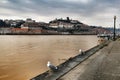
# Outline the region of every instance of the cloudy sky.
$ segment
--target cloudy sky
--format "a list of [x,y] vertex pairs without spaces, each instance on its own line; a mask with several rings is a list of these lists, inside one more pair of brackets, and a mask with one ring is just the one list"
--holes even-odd
[[117,17],[117,26],[120,27],[120,8],[120,0],[0,0],[0,19],[22,19],[31,18],[36,20],[39,21],[49,22],[49,21],[54,19],[57,18],[66,18],[67,16],[73,19],[76,19],[86,24],[90,25],[105,26],[103,27],[109,26],[113,26],[113,16],[116,15]]

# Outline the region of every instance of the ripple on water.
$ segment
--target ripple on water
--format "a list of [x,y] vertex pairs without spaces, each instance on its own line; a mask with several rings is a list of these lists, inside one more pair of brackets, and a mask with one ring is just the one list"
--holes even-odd
[[9,75],[0,75],[0,79],[3,79],[9,77]]

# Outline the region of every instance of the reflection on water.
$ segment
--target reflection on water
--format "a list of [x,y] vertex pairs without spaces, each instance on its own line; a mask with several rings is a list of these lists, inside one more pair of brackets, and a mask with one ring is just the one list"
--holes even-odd
[[79,53],[78,51],[79,49],[86,50],[96,45],[98,40],[96,36],[60,36],[42,36],[36,35],[38,36],[33,35],[35,36],[0,36],[0,80],[28,80],[33,77],[41,73],[42,73],[48,69],[46,66],[47,61],[51,61],[53,64],[57,65],[64,61],[64,60],[74,56],[78,54]]

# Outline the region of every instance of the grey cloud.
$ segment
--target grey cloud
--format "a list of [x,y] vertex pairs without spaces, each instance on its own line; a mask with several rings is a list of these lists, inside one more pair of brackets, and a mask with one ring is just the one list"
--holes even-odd
[[[118,9],[118,13],[116,14],[120,13],[119,11],[119,7],[120,1],[118,0],[93,0],[90,2],[86,4],[81,3],[76,1],[75,3],[74,1],[74,3],[70,1],[69,3],[69,1],[61,0],[62,1],[58,0],[29,0],[32,2],[28,3],[27,4],[26,0],[9,0],[9,4],[0,5],[0,8],[5,9],[3,8],[8,9],[9,9],[22,14],[27,13],[28,13],[28,16],[30,12],[31,13],[36,14],[42,16],[47,16],[62,15],[60,16],[61,18],[64,14],[68,14],[69,17],[69,14],[73,14],[73,16],[75,15],[79,15],[81,16],[91,18],[89,17],[97,18],[96,14],[101,13],[102,16],[103,14],[108,12],[108,9],[112,8],[111,11],[114,7],[117,11]],[[7,12],[6,13],[7,15]]]
[[108,7],[109,6],[114,7],[114,5],[112,5],[112,3],[117,1],[113,0],[115,1],[111,0],[107,1],[109,0],[104,0],[94,1],[91,3],[86,5],[79,3],[70,3],[70,2],[68,3],[64,1],[46,0],[30,0],[34,3],[32,4],[26,4],[24,0],[9,0],[9,2],[10,2],[12,6],[5,6],[8,8],[14,9],[18,11],[30,12],[28,11],[30,10],[34,12],[38,13],[42,15],[48,15],[46,14],[51,13],[51,15],[55,13],[55,14],[58,13],[58,14],[62,12],[62,11],[67,12],[67,10],[69,14],[69,12],[74,13],[80,13],[84,15],[87,15],[89,12],[89,15],[91,15],[95,13],[97,10],[99,13],[100,9],[101,11]]

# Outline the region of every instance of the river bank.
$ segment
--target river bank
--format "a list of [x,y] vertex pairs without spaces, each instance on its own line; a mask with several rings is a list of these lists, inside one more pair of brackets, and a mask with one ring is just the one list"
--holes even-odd
[[57,80],[119,80],[120,78],[120,63],[119,65],[120,61],[120,57],[119,59],[120,54],[119,54],[120,52],[120,48],[119,50],[120,44],[119,46],[120,42],[118,39],[117,41],[113,42],[110,43],[109,46],[108,46],[104,48],[99,51],[94,55],[86,61],[79,65],[68,73]]
[[44,73],[39,75],[32,79],[30,80],[57,80],[58,79],[73,69],[82,62],[87,59],[92,55],[105,46],[109,44],[109,42],[104,42],[106,43],[103,43],[90,49],[86,51],[85,51],[83,55],[81,54],[78,55],[72,58],[70,58],[65,62],[61,64],[57,67],[60,69],[56,72],[54,72],[48,71]]
[[22,33],[24,32],[20,33],[8,32],[10,33],[0,33],[0,35],[98,35],[94,33],[81,32],[79,33],[69,33],[67,32],[68,33],[61,32],[51,33],[53,32],[46,33],[42,32],[36,33],[30,32]]

